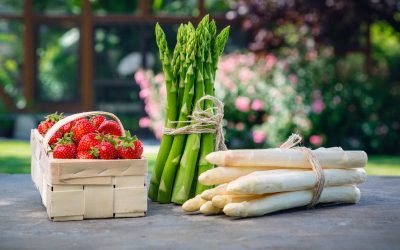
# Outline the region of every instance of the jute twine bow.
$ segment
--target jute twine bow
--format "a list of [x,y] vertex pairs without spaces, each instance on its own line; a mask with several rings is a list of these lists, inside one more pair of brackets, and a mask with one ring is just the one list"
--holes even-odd
[[280,147],[280,148],[287,149],[293,148],[293,149],[301,151],[304,153],[312,168],[315,174],[316,174],[317,182],[314,188],[311,202],[308,206],[308,208],[312,208],[317,204],[318,204],[320,197],[324,187],[325,179],[324,173],[322,168],[318,160],[313,152],[309,148],[303,147],[296,147],[296,145],[300,143],[302,139],[301,135],[296,134],[292,134]]
[[[219,99],[213,96],[207,95],[199,99],[196,103],[192,115],[188,116],[189,120],[187,121],[171,121],[168,123],[177,124],[189,124],[176,128],[164,128],[163,133],[167,135],[192,134],[215,133],[215,140],[214,151],[223,151],[227,150],[224,140],[223,127],[224,105]],[[201,107],[201,103],[206,100],[210,100],[214,104],[212,108],[204,109]]]

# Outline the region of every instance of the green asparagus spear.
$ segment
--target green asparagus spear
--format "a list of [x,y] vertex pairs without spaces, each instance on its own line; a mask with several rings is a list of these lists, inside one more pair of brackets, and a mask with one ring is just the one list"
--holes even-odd
[[[211,35],[211,45],[213,50],[209,52],[205,66],[206,77],[205,86],[205,91],[206,95],[214,96],[214,83],[217,65],[219,56],[221,55],[224,49],[229,33],[229,26],[223,29],[219,35],[215,39],[215,33],[213,30],[213,23],[211,22],[210,26],[211,26],[210,30],[212,31],[214,35]],[[207,162],[205,158],[208,154],[214,151],[214,145],[215,141],[214,134],[203,134],[201,140],[201,148],[200,155],[198,163],[198,176],[209,169],[213,168],[213,165]],[[195,195],[202,193],[205,190],[211,187],[203,185],[201,183],[197,182]],[[205,109],[212,112],[213,104],[210,100],[205,100]],[[217,55],[213,59],[212,55]]]
[[[180,205],[190,198],[190,194],[195,173],[200,148],[201,134],[192,134],[188,135],[184,151],[180,162],[180,166],[175,181],[172,197],[171,201]],[[206,16],[200,23],[196,31],[196,38],[198,45],[196,55],[196,63],[197,67],[196,72],[195,98],[193,104],[195,105],[204,95],[204,82],[203,71],[205,59],[204,52],[208,52],[207,47],[209,42],[207,25],[208,27],[208,16]],[[203,108],[203,102],[199,107]]]
[[[167,159],[162,174],[158,194],[157,200],[161,203],[168,203],[171,201],[171,197],[175,176],[181,157],[184,147],[187,135],[183,134],[179,134],[174,136],[173,142]],[[183,121],[187,121],[188,116],[191,112],[192,104],[194,93],[195,70],[194,66],[195,62],[196,43],[195,34],[191,33],[188,41],[186,62],[189,66],[187,71],[186,76],[183,99],[182,106],[180,112],[177,128],[178,128],[188,125]]]
[[[173,73],[169,57],[170,57],[169,52],[168,46],[165,34],[157,22],[156,29],[156,36],[157,44],[159,48],[160,56],[162,63],[166,81],[167,99],[166,115],[165,126],[171,128],[175,127],[176,124],[168,122],[171,121],[175,121],[178,115],[177,110],[177,88],[175,79],[173,77]],[[154,201],[157,199],[159,185],[164,165],[168,156],[169,151],[173,141],[173,136],[167,135],[163,135],[160,147],[153,170],[150,182],[150,185],[148,193],[149,198]]]

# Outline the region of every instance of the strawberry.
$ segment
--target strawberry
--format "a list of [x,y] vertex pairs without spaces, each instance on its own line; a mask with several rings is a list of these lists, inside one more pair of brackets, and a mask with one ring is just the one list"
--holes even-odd
[[74,140],[77,144],[81,140],[83,136],[89,133],[93,133],[96,132],[96,128],[91,122],[86,119],[79,119],[75,124],[72,129],[74,137]]
[[120,126],[119,125],[116,121],[106,120],[100,125],[99,129],[98,129],[100,133],[115,135],[120,136],[122,135]]
[[116,149],[111,143],[107,142],[103,142],[96,146],[98,150],[100,159],[115,159],[118,157],[118,153]]
[[96,159],[96,157],[88,151],[78,151],[77,156],[76,158],[79,159]]
[[53,157],[57,159],[75,159],[76,157],[76,148],[75,144],[57,144],[53,151]]
[[49,129],[57,122],[63,118],[63,114],[62,113],[58,114],[56,111],[55,113],[45,116],[45,120],[41,122],[40,123],[38,126],[38,130],[40,134],[44,135],[47,131]]
[[99,115],[92,117],[90,120],[94,125],[98,130],[100,126],[106,119],[106,117],[101,115]]
[[122,137],[123,136],[119,137],[120,142],[119,143],[117,147],[118,153],[120,158],[125,159],[140,159],[143,152],[143,146],[140,140],[138,140],[136,136],[131,137],[130,132],[126,130],[126,136]]
[[71,130],[74,124],[74,122],[70,122],[66,124],[61,127],[60,130],[63,134],[69,133]]
[[38,130],[41,135],[44,135],[47,131],[49,129],[53,126],[54,123],[46,121],[42,121],[38,126]]
[[89,151],[94,147],[101,143],[102,141],[103,140],[101,135],[94,133],[90,133],[83,136],[78,145],[77,151]]
[[48,142],[48,143],[51,147],[58,142],[58,140],[62,138],[63,136],[61,132],[60,131],[56,131],[53,135]]
[[143,151],[143,146],[142,142],[138,139],[135,141],[134,142],[135,148],[135,152],[134,159],[140,159],[142,157]]
[[53,157],[59,159],[75,159],[77,153],[76,146],[73,142],[72,139],[71,134],[67,133],[69,134],[65,134],[58,142],[53,151]]

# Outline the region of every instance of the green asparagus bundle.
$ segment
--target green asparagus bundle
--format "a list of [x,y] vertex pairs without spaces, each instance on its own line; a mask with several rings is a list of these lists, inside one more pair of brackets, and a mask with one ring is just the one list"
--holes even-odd
[[[210,21],[207,14],[200,22],[196,29],[191,23],[180,25],[177,36],[177,42],[171,59],[164,31],[156,24],[156,37],[166,81],[167,97],[167,107],[165,128],[178,129],[193,123],[190,120],[195,104],[205,95],[214,95],[214,83],[218,60],[224,49],[229,33],[229,26],[223,29],[220,34],[216,35],[216,25],[214,20]],[[173,203],[181,204],[210,187],[196,182],[199,175],[214,166],[205,161],[205,156],[213,151],[215,138],[214,134],[194,134],[163,135],[160,148],[152,174],[149,191],[149,198],[160,203]],[[213,105],[212,101],[207,100],[199,103],[199,107],[213,113]]]

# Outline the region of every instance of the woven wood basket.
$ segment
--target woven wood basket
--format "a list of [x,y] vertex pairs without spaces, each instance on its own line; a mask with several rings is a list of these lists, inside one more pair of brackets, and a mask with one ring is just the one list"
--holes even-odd
[[118,122],[124,136],[125,132],[119,119],[114,114],[98,111],[93,111],[71,115],[59,121],[43,137],[36,128],[31,130],[31,148],[32,152],[31,167],[32,179],[41,194],[42,201],[47,211],[49,218],[54,221],[61,221],[78,220],[98,218],[137,217],[145,216],[147,209],[147,191],[146,186],[147,162],[145,158],[128,160],[123,159],[111,160],[53,159],[48,142],[52,135],[62,126],[76,119],[87,116],[100,114],[109,116]]

